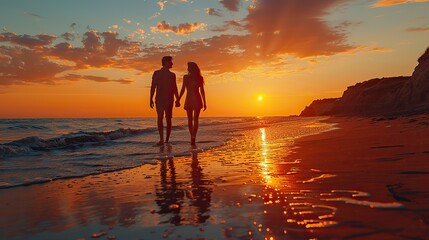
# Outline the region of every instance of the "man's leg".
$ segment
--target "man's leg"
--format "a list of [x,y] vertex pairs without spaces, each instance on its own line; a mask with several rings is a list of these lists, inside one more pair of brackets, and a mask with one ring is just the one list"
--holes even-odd
[[158,144],[162,144],[164,142],[163,133],[163,123],[164,113],[164,109],[157,108],[157,125],[160,139],[158,143]]
[[166,121],[167,127],[166,125],[167,130],[166,135],[166,139],[165,143],[168,143],[169,141],[170,136],[172,127],[172,110],[173,106],[171,104],[171,108],[170,106],[166,108],[165,112],[166,116]]
[[166,135],[166,139],[165,143],[168,143],[169,141],[170,136],[172,127],[172,119],[170,118],[166,118],[167,127],[166,125],[167,130]]

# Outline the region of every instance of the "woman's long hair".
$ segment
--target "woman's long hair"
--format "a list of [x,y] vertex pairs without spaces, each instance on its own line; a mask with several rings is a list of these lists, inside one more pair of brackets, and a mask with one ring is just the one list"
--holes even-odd
[[188,62],[188,72],[189,76],[194,77],[202,83],[204,83],[204,80],[201,74],[200,68],[198,66],[195,62]]

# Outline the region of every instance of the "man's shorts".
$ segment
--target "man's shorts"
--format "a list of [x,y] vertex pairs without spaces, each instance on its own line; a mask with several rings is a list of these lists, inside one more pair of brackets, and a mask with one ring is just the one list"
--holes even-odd
[[156,104],[156,109],[158,116],[166,114],[165,115],[165,117],[168,118],[172,118],[173,104]]

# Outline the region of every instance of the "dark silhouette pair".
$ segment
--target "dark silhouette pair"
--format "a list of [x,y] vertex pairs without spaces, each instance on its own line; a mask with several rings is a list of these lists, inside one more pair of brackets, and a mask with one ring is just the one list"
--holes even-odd
[[[188,123],[188,127],[191,137],[191,144],[195,145],[199,122],[199,116],[202,108],[205,111],[207,107],[206,102],[204,86],[204,79],[197,64],[193,62],[188,62],[188,74],[184,75],[182,87],[179,96],[176,80],[176,75],[170,71],[173,65],[173,58],[170,56],[164,56],[162,59],[162,68],[153,73],[150,95],[150,107],[153,108],[156,104],[158,130],[160,138],[157,145],[161,145],[164,144],[163,124],[164,115],[166,120],[166,134],[165,143],[168,143],[170,137],[172,125],[172,120],[173,102],[176,107],[180,107],[180,100],[186,90],[187,92],[184,105],[184,109],[187,111]],[[155,94],[155,104],[153,100]],[[176,100],[174,103],[174,96]]]

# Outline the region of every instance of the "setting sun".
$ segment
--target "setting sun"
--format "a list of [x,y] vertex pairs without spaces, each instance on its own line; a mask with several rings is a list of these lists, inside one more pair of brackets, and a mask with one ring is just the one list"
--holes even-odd
[[260,94],[258,97],[258,101],[262,101],[263,99],[263,98]]

